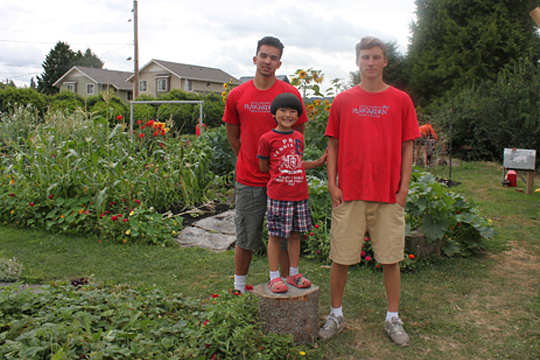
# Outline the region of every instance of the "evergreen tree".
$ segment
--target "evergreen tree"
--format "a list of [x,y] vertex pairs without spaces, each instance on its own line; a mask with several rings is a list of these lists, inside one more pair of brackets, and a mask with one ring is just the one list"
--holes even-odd
[[37,86],[33,77],[30,80],[30,88],[36,89],[37,87]]
[[[387,50],[386,54],[388,63],[383,72],[383,76],[384,82],[399,89],[404,90],[408,83],[409,78],[405,60],[405,57],[398,51],[396,42],[386,42]],[[350,72],[350,86],[353,87],[361,82],[361,78],[360,69],[354,72]]]
[[520,58],[525,57],[537,60],[540,54],[540,39],[537,34],[535,25],[528,13],[536,6],[534,0],[415,0],[417,20],[411,25],[412,39],[406,61],[411,65],[410,81],[409,85],[422,106],[441,96],[449,90],[488,79],[494,80],[499,72],[505,65],[513,63]]
[[84,53],[84,54],[79,50],[76,54],[74,59],[73,66],[79,66],[95,68],[102,68],[104,64],[103,61],[88,48]]
[[54,94],[60,90],[52,85],[71,68],[76,55],[70,48],[70,46],[66,43],[59,41],[46,57],[42,65],[44,70],[41,76],[37,76],[38,84],[38,90],[43,93],[50,94]]

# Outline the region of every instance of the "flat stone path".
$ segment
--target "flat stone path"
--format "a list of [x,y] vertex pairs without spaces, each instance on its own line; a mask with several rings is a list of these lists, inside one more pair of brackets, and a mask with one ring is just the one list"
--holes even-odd
[[236,241],[234,220],[235,210],[233,209],[213,216],[208,217],[195,222],[183,229],[175,240],[183,246],[190,247],[196,246],[218,252],[228,250]]

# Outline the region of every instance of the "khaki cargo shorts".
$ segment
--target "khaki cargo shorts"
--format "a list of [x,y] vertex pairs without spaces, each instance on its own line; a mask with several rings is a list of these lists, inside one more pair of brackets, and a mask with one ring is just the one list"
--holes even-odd
[[360,201],[347,201],[332,210],[332,219],[330,237],[331,250],[329,258],[336,263],[343,265],[352,265],[360,262],[362,247],[366,233],[370,235],[375,260],[382,264],[392,264],[400,262],[404,257],[403,253],[405,242],[405,211],[400,205],[377,202]]

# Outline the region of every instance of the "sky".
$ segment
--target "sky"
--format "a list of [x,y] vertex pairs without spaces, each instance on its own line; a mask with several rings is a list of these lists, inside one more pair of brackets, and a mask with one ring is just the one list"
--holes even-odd
[[[250,0],[138,0],[139,68],[154,59],[217,68],[237,78],[254,75],[253,58],[258,40],[267,35],[278,37],[285,46],[281,67],[276,74],[290,76],[298,69],[310,69],[321,70],[325,76],[324,88],[329,85],[329,80],[338,78],[348,83],[350,71],[356,71],[354,46],[364,36],[376,36],[386,42],[396,42],[401,53],[406,54],[410,36],[409,26],[415,18],[414,0],[276,0],[265,2]],[[104,69],[133,71],[134,44],[133,0],[0,0],[0,81],[13,80],[18,87],[29,86],[30,80],[43,73],[42,62],[58,41],[66,42],[73,51],[84,51],[88,48],[104,62]]]

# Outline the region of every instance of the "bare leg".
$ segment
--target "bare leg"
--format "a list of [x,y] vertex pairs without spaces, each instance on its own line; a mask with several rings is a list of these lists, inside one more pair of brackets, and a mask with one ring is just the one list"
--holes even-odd
[[279,256],[280,272],[281,276],[285,278],[289,276],[289,267],[290,265],[289,260],[289,256],[288,251],[284,250],[280,250],[279,252]]
[[247,275],[252,259],[253,251],[240,248],[239,246],[235,246],[235,275]]
[[399,303],[400,297],[400,284],[401,286],[399,263],[393,264],[383,264],[383,274],[384,282],[388,304],[388,311],[393,312],[398,312]]
[[331,296],[331,304],[332,308],[338,308],[342,306],[343,297],[348,275],[348,265],[343,265],[333,262],[331,268],[330,280]]
[[288,251],[290,267],[298,267],[299,265],[300,247],[300,234],[297,232],[291,232],[291,234],[288,240]]
[[280,261],[280,251],[279,247],[282,239],[280,237],[270,236],[269,236],[267,248],[267,254],[269,265],[270,271],[278,271],[278,264]]

